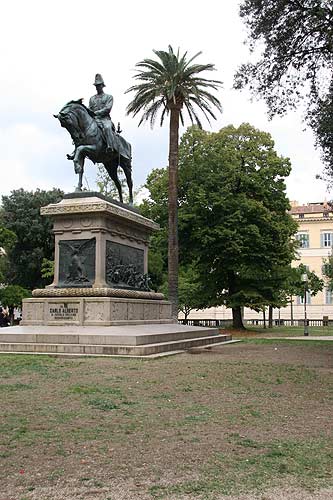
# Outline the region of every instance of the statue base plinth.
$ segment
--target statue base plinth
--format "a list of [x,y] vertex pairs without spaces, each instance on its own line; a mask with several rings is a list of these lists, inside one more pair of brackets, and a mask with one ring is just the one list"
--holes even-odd
[[[66,289],[63,289],[61,295],[57,296],[41,297],[36,297],[23,300],[23,318],[20,325],[44,325],[55,326],[55,325],[100,326],[168,323],[172,323],[171,314],[171,303],[162,299],[155,300],[148,297],[153,293],[146,292],[147,298],[138,298],[110,296],[83,296],[66,295]],[[140,293],[145,296],[145,291]],[[83,289],[92,291],[95,289]]]

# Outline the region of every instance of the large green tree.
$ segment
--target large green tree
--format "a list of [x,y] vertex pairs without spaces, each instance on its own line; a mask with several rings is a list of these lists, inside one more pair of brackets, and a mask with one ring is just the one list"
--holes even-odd
[[[295,244],[291,237],[297,230],[297,225],[288,214],[289,203],[285,191],[285,178],[290,173],[290,163],[288,159],[279,156],[274,149],[274,143],[270,135],[244,123],[238,128],[229,125],[217,133],[208,133],[192,126],[183,136],[180,147],[179,174],[179,213],[180,261],[185,266],[195,262],[195,268],[201,285],[198,290],[196,308],[204,308],[223,304],[233,309],[234,327],[242,327],[241,307],[245,306],[257,308],[272,303],[283,284],[282,270],[289,266],[294,257]],[[160,188],[150,190],[151,198],[145,205],[147,215],[160,213],[160,224],[165,218],[165,190],[163,194],[163,170],[153,171],[147,183],[147,187],[154,185],[153,176]]]
[[183,113],[186,109],[191,121],[201,126],[198,112],[202,112],[207,119],[210,117],[215,118],[212,108],[221,109],[220,101],[209,91],[218,89],[220,82],[215,80],[207,79],[200,75],[204,72],[211,71],[215,69],[213,64],[198,64],[193,62],[201,53],[189,58],[186,52],[181,56],[178,49],[176,54],[170,45],[167,51],[153,50],[158,59],[145,59],[136,64],[138,71],[134,78],[141,82],[129,88],[127,92],[134,92],[135,96],[128,106],[127,113],[135,116],[141,114],[140,124],[145,121],[150,121],[151,126],[155,125],[155,121],[160,111],[160,125],[162,125],[166,116],[170,115],[169,128],[169,155],[168,178],[168,212],[169,216],[168,229],[168,278],[169,298],[173,305],[173,316],[177,318],[178,310],[178,220],[177,211],[179,130],[180,120],[183,124]]
[[10,253],[15,244],[17,240],[15,233],[5,228],[0,226],[0,283],[3,284],[5,280],[6,272],[8,268],[9,262]]
[[18,285],[9,285],[0,289],[0,301],[2,306],[8,307],[9,311],[9,317],[11,325],[15,324],[14,323],[14,308],[22,308],[22,300],[31,296],[30,291]]
[[[266,304],[272,297],[272,289],[277,275],[276,270],[290,264],[294,257],[294,244],[290,238],[297,231],[297,225],[287,213],[289,203],[285,190],[285,178],[291,172],[289,159],[278,156],[274,148],[274,142],[269,134],[258,130],[248,124],[243,124],[237,128],[230,126],[223,128],[218,134],[206,134],[206,138],[199,141],[197,136],[192,134],[184,139],[183,146],[185,150],[184,161],[182,165],[188,184],[184,197],[183,219],[184,229],[184,256],[192,254],[197,260],[203,286],[201,299],[211,305],[225,304],[233,309],[234,326],[242,327],[241,312],[242,306],[255,307],[260,303]],[[281,285],[276,282],[275,290]]]
[[307,107],[306,116],[316,135],[317,143],[322,149],[327,171],[333,177],[333,116],[331,111],[333,106],[333,5],[331,0],[243,0],[240,7],[240,15],[248,30],[248,39],[253,58],[251,62],[241,65],[235,77],[235,87],[239,89],[246,87],[255,95],[265,99],[270,116],[285,113],[288,108],[294,108],[305,102]]
[[63,192],[58,189],[47,191],[37,189],[34,193],[20,189],[12,191],[10,195],[2,197],[3,210],[1,214],[1,225],[16,234],[17,240],[10,253],[8,269],[6,277],[7,284],[14,284],[19,285],[27,289],[32,289],[42,287],[47,283],[41,276],[41,269],[43,258],[52,260],[54,256],[54,238],[52,232],[52,223],[50,218],[40,216],[40,208],[50,203],[58,202],[63,196]]

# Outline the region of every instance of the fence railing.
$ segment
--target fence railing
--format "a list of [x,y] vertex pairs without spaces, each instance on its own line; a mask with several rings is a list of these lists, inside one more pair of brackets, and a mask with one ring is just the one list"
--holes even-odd
[[[178,322],[180,324],[192,326],[211,327],[215,327],[224,328],[232,326],[232,319],[179,319]],[[304,326],[304,319],[293,319],[295,320],[287,319],[273,319],[273,326],[278,327],[278,326],[299,327]],[[308,319],[307,322],[308,326],[317,327],[326,327],[333,326],[333,320],[313,319]],[[264,319],[243,319],[244,325],[251,326],[264,326]],[[268,326],[268,320],[266,320],[266,326]]]
[[[294,327],[292,326],[299,327],[304,326],[305,319],[293,319],[295,320],[287,319],[273,319],[273,326],[283,326]],[[314,327],[324,327],[333,326],[333,320],[313,319],[307,319],[307,325]],[[260,319],[253,319],[249,320],[244,320],[244,324],[248,325],[257,326],[264,326],[264,320]],[[266,325],[268,325],[268,320],[266,320]]]
[[179,319],[178,322],[180,324],[192,326],[211,327],[218,327],[222,328],[225,327],[232,326],[232,320],[230,319],[225,320],[223,319]]

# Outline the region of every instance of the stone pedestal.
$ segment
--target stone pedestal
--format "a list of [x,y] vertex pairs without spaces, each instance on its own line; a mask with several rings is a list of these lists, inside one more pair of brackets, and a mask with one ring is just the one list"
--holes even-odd
[[[142,216],[135,209],[109,201],[97,193],[84,194],[84,192],[67,195],[60,203],[47,205],[41,209],[41,214],[52,217],[54,221],[53,231],[55,236],[55,268],[54,281],[50,288],[59,287],[65,288],[74,287],[90,287],[97,288],[114,287],[126,287],[126,285],[115,282],[112,276],[112,266],[134,266],[137,273],[144,274],[148,272],[148,241],[152,232],[159,229],[159,225]],[[81,280],[79,276],[75,278],[70,276],[70,267],[75,257],[75,251],[79,255],[83,263],[85,275]]]
[[42,208],[40,214],[52,217],[54,222],[53,230],[55,237],[55,270],[53,283],[42,290],[34,290],[32,299],[24,299],[23,304],[23,316],[22,325],[98,325],[102,326],[130,324],[171,323],[171,304],[164,300],[163,295],[150,291],[147,277],[148,267],[148,240],[152,232],[160,228],[157,224],[141,215],[133,208],[107,199],[98,193],[83,193],[66,194],[62,201]]

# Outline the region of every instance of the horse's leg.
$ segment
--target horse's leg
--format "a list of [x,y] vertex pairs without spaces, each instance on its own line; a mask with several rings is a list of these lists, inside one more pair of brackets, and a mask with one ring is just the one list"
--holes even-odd
[[82,191],[82,181],[84,169],[84,157],[85,156],[81,155],[79,156],[73,160],[75,173],[79,175],[79,179],[77,189],[76,187],[75,191]]
[[113,182],[114,182],[118,191],[119,197],[120,202],[123,202],[122,191],[121,184],[119,180],[117,171],[118,169],[118,165],[117,163],[113,163],[109,162],[111,163],[105,163],[104,165]]
[[79,180],[77,188],[76,187],[75,191],[82,191],[82,187],[83,181],[82,183],[83,173],[83,167],[79,173]]
[[85,145],[81,145],[76,148],[75,155],[73,161],[74,165],[75,173],[79,174],[79,182],[76,191],[82,191],[82,181],[84,169],[84,161],[86,156],[89,152],[93,152],[96,150],[96,146]]
[[131,160],[128,159],[122,156],[120,158],[120,165],[124,172],[129,191],[129,204],[133,206],[133,190],[132,171]]

